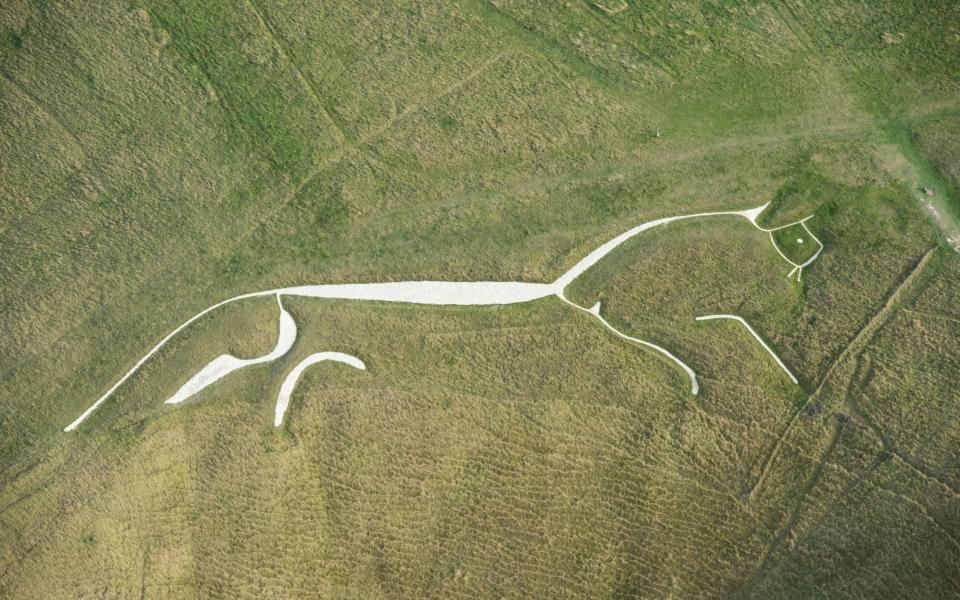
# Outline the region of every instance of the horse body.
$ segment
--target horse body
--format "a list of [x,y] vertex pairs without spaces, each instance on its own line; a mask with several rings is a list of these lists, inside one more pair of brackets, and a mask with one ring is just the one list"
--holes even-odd
[[[735,216],[747,219],[756,228],[766,232],[774,231],[759,226],[756,219],[770,203],[747,210],[699,213],[655,219],[639,225],[609,240],[589,253],[552,283],[504,281],[457,282],[451,281],[408,281],[350,284],[323,284],[286,287],[242,294],[215,304],[196,314],[167,335],[132,367],[126,374],[63,431],[72,431],[154,354],[179,332],[208,313],[226,304],[245,299],[269,296],[275,296],[280,306],[280,333],[276,348],[268,354],[258,358],[245,360],[229,355],[221,355],[187,381],[166,403],[179,403],[237,369],[273,360],[284,354],[292,347],[296,334],[296,326],[291,315],[285,311],[281,302],[281,296],[296,296],[329,299],[403,303],[428,305],[495,306],[530,302],[552,296],[595,318],[618,337],[659,352],[679,365],[690,376],[692,393],[696,395],[699,389],[695,373],[690,367],[663,347],[628,335],[618,330],[601,316],[599,303],[589,308],[576,304],[565,297],[564,290],[578,277],[626,241],[646,230],[678,220],[717,216]],[[326,360],[345,362],[356,367],[363,364],[359,359],[336,353],[319,353],[313,355],[293,370],[297,374],[309,364]],[[292,387],[296,380],[295,375],[280,393],[284,410]],[[785,257],[796,269],[808,265],[819,252],[806,263],[798,265]],[[283,417],[278,402],[277,425]]]
[[282,288],[271,292],[276,294],[331,299],[377,301],[440,305],[501,305],[527,302],[553,295],[558,291],[554,284],[515,282],[493,282],[404,281],[398,282],[351,284],[323,284]]

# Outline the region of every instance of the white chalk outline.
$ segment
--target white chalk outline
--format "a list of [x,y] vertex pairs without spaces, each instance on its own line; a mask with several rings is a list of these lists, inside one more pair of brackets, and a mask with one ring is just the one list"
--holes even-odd
[[169,404],[179,404],[208,386],[236,370],[249,366],[269,362],[284,355],[293,345],[296,339],[297,329],[294,319],[284,308],[278,294],[276,298],[280,311],[278,340],[274,349],[266,355],[252,359],[241,359],[228,354],[220,355],[192,377],[170,398],[164,403]]
[[623,339],[648,347],[661,353],[673,361],[685,371],[691,380],[691,395],[697,395],[699,390],[699,386],[696,374],[693,369],[673,354],[664,348],[651,342],[647,341],[627,335],[619,331],[600,315],[600,302],[598,302],[590,308],[586,308],[567,299],[562,293],[557,296],[568,304],[582,311],[595,317],[609,330]]
[[361,360],[351,355],[338,352],[322,352],[312,354],[305,358],[292,369],[283,381],[279,392],[275,410],[274,427],[280,427],[289,403],[291,395],[302,372],[308,367],[314,364],[325,361],[333,361],[347,364],[361,370],[365,370],[366,366]]
[[[786,275],[789,279],[796,271],[797,275],[797,281],[800,282],[803,268],[809,265],[817,258],[824,248],[823,244],[820,241],[806,225],[806,221],[815,215],[810,215],[798,221],[774,228],[769,229],[763,228],[755,224],[760,230],[767,232],[775,249],[782,258],[795,267]],[[818,245],[818,249],[808,260],[801,264],[796,263],[786,256],[780,249],[773,235],[774,231],[791,227],[800,224],[807,233]]]
[[[757,218],[769,206],[770,202],[754,208],[740,211],[719,211],[660,218],[638,225],[596,248],[552,283],[417,281],[349,284],[310,285],[279,288],[243,294],[219,302],[194,315],[161,340],[80,416],[63,429],[67,432],[72,431],[109,397],[151,357],[179,332],[215,309],[239,300],[275,295],[279,304],[281,295],[350,300],[365,300],[435,305],[502,305],[527,302],[555,295],[565,302],[596,317],[609,330],[622,338],[656,350],[674,361],[690,375],[694,395],[698,390],[696,376],[692,369],[667,350],[657,345],[623,334],[599,315],[599,304],[590,310],[569,301],[563,294],[565,288],[583,273],[623,243],[646,230],[675,221],[716,216],[737,216],[745,218],[757,229],[768,232],[776,251],[793,266],[801,270],[818,256],[823,246],[806,226],[807,217],[799,222],[821,247],[804,265],[797,265],[781,252],[772,236],[773,231],[796,224],[796,222],[773,229],[765,229],[757,224]],[[264,357],[247,361],[224,355],[213,361],[188,381],[167,403],[180,402],[238,368],[275,359],[286,352],[279,339],[277,349]],[[281,325],[288,314],[281,305]],[[282,326],[280,337],[285,340]]]
[[739,316],[730,314],[715,314],[696,317],[696,321],[701,321],[721,319],[728,319],[737,321],[742,324],[774,359],[792,381],[795,384],[799,384],[798,380],[786,365],[766,342],[762,338],[745,319]]

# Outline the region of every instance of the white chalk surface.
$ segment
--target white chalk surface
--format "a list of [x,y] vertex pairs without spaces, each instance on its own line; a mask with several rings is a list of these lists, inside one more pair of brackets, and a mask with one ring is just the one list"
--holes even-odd
[[314,364],[325,361],[334,361],[350,365],[357,369],[365,370],[365,364],[359,359],[350,355],[338,352],[321,352],[309,355],[295,366],[285,378],[281,386],[275,410],[274,426],[278,427],[282,424],[284,415],[288,407],[291,395],[302,372],[308,367]]
[[[164,338],[145,355],[105,393],[63,431],[72,431],[109,397],[152,356],[180,331],[216,308],[238,300],[275,295],[280,303],[280,296],[296,296],[333,299],[393,302],[433,305],[474,305],[493,306],[529,302],[553,295],[600,320],[605,327],[620,337],[658,351],[678,364],[690,376],[692,393],[696,394],[699,386],[693,370],[665,348],[627,335],[617,330],[600,315],[599,305],[587,309],[571,302],[562,294],[567,286],[623,243],[646,230],[680,220],[718,216],[736,216],[745,218],[757,229],[768,232],[777,250],[794,268],[790,275],[811,263],[819,254],[822,247],[811,258],[801,265],[792,262],[777,247],[771,232],[781,228],[765,229],[756,224],[757,219],[769,203],[751,209],[740,211],[709,212],[654,219],[635,227],[598,246],[552,283],[539,283],[508,281],[453,282],[445,281],[409,281],[349,284],[324,284],[287,287],[242,294],[210,306],[187,320]],[[287,352],[296,340],[296,326],[292,317],[280,304],[280,332],[276,347],[269,354],[253,359],[240,359],[231,355],[221,355],[192,377],[166,402],[178,404],[237,369],[274,360]],[[319,353],[309,357],[291,372],[291,377],[313,362],[306,361],[335,360],[355,365],[338,353]],[[296,380],[288,376],[290,388],[283,403],[284,411]],[[283,420],[278,397],[278,419]],[[806,227],[805,220],[798,221],[818,243]]]

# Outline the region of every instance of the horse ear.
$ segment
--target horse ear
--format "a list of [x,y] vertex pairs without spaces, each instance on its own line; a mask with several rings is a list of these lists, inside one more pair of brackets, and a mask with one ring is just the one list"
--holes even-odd
[[600,312],[601,303],[602,302],[598,301],[592,307],[588,309],[589,310],[587,311],[596,316],[599,316]]

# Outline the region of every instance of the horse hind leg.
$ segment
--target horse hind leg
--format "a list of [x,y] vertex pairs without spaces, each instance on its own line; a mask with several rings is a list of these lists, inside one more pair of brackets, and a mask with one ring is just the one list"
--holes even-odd
[[197,393],[235,371],[245,367],[272,361],[284,355],[293,345],[296,339],[297,331],[296,323],[290,313],[282,306],[279,293],[276,297],[280,311],[279,318],[279,332],[277,344],[271,352],[263,356],[251,359],[241,359],[228,354],[221,355],[212,361],[187,381],[173,396],[166,400],[166,404],[179,404]]
[[601,322],[606,328],[620,338],[630,341],[634,343],[654,350],[662,354],[681,367],[688,376],[691,382],[691,395],[697,395],[699,391],[699,385],[697,377],[694,370],[672,353],[659,345],[637,338],[628,335],[618,330],[603,317],[600,313],[601,303],[597,302],[590,308],[585,307],[575,303],[566,298],[562,293],[556,295],[564,302],[583,312],[591,315]]
[[275,411],[274,426],[280,427],[289,404],[290,398],[300,376],[306,368],[314,364],[325,361],[332,361],[344,363],[361,370],[365,370],[365,364],[359,359],[350,355],[338,352],[322,352],[312,354],[304,359],[291,370],[282,383],[278,397]]

